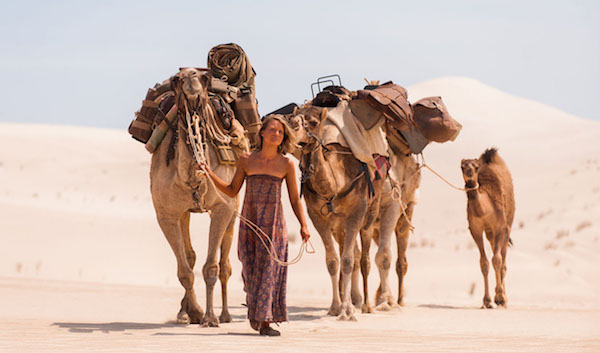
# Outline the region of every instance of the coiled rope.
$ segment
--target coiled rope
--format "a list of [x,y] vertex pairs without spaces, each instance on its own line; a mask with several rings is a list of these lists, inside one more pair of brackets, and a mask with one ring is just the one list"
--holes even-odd
[[[290,261],[283,261],[277,256],[275,247],[271,239],[260,227],[237,211],[232,205],[221,196],[213,180],[208,176],[208,172],[206,168],[208,161],[206,157],[205,151],[202,145],[202,136],[199,129],[200,117],[196,114],[191,117],[186,106],[185,111],[188,133],[194,156],[203,173],[217,192],[216,194],[219,199],[233,211],[235,216],[237,217],[256,234],[270,257],[278,264],[282,266],[289,266],[299,262],[305,252],[311,254],[316,252],[310,240],[303,240],[297,256]],[[212,111],[204,106],[204,115],[212,116],[213,121],[214,119]],[[209,122],[205,125],[211,125]]]

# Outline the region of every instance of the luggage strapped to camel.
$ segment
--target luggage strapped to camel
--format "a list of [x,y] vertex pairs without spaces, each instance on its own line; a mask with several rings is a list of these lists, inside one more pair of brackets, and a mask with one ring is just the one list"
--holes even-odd
[[[260,121],[255,96],[254,78],[256,74],[242,48],[235,44],[231,43],[216,46],[210,50],[208,57],[208,69],[196,68],[210,76],[208,91],[211,108],[218,118],[219,126],[226,133],[233,133],[232,128],[240,125],[234,119],[242,121]],[[141,108],[135,114],[135,118],[131,123],[128,130],[134,139],[146,144],[146,148],[152,153],[162,141],[168,130],[176,128],[175,120],[178,110],[175,100],[175,95],[170,78],[148,90]],[[218,139],[210,139],[221,164],[234,165],[238,156],[242,151],[235,149],[228,143],[224,143]],[[250,132],[257,132],[260,126],[256,124],[243,127]],[[242,137],[236,136],[237,140]]]

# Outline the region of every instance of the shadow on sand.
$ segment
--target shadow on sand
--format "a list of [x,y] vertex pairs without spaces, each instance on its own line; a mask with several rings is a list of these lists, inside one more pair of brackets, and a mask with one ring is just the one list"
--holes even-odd
[[[157,323],[120,322],[100,323],[87,323],[59,322],[53,323],[52,326],[58,326],[59,328],[68,329],[69,332],[78,333],[91,333],[96,331],[105,333],[114,332],[122,332],[130,330],[157,330],[167,328],[178,328],[188,326],[186,325],[178,324],[174,321],[162,324]],[[326,315],[325,309],[314,307],[301,307],[293,306],[288,308],[288,317],[290,322],[297,321],[301,321],[316,320],[320,319]],[[234,322],[246,321],[246,314],[232,315]],[[240,333],[230,333],[208,334],[211,335],[247,335],[251,336],[254,334]],[[156,333],[153,335],[186,335],[189,333]],[[208,333],[197,333],[205,336]],[[226,327],[227,324],[222,324],[221,327]],[[191,326],[198,326],[195,323]]]
[[475,309],[472,307],[463,307],[446,305],[430,304],[423,304],[416,306],[420,308],[439,309]]
[[162,324],[127,322],[113,322],[109,323],[53,323],[52,326],[56,326],[67,329],[71,332],[80,333],[89,333],[97,331],[108,333],[109,332],[116,332],[130,330],[150,330],[166,328],[174,328],[183,326],[175,323],[176,322]]

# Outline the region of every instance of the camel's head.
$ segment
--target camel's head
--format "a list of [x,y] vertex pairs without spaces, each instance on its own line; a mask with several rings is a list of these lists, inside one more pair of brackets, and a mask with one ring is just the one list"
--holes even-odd
[[300,153],[307,153],[313,150],[318,142],[313,136],[320,137],[320,130],[321,122],[327,117],[327,108],[316,107],[309,104],[307,104],[300,108],[296,108],[293,113],[286,116],[289,125],[294,132],[297,144],[300,148]]
[[183,93],[184,93],[188,100],[196,99],[204,92],[205,92],[208,86],[208,77],[204,75],[198,70],[194,68],[182,68],[178,74],[173,77],[173,87],[179,87]]
[[477,184],[478,173],[480,168],[480,162],[476,159],[462,159],[461,164],[462,173],[466,184],[470,184],[474,183]]

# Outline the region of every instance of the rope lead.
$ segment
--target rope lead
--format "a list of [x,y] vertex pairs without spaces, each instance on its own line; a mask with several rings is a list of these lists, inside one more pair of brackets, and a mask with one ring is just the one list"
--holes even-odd
[[[199,142],[202,139],[199,131],[199,116],[194,113],[194,126],[196,130],[194,134],[192,127],[192,118],[190,116],[188,107],[186,105],[186,120],[188,127],[188,133],[194,156],[201,169],[201,173],[206,174],[206,177],[210,182],[216,191],[217,197],[228,207],[233,210],[235,215],[256,234],[271,258],[281,266],[289,266],[298,263],[302,257],[304,252],[311,254],[316,252],[310,240],[303,241],[296,257],[290,261],[282,261],[277,256],[275,247],[269,236],[257,225],[242,215],[228,202],[221,196],[213,180],[209,177],[206,169],[207,161],[204,150]],[[204,112],[211,116],[212,110],[208,109]],[[268,246],[263,238],[267,239]],[[308,247],[310,244],[310,250]]]

